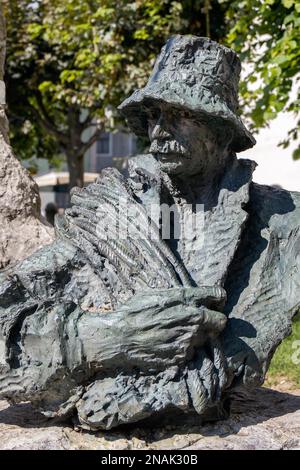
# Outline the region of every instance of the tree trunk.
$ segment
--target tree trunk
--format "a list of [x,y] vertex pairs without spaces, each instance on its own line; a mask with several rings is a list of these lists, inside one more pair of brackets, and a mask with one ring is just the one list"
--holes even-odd
[[70,191],[75,186],[79,187],[83,187],[84,181],[84,151],[82,151],[83,144],[81,139],[82,135],[82,127],[80,123],[80,109],[73,107],[69,107],[68,112],[67,118],[69,130],[69,144],[65,151],[67,159],[67,163],[69,172],[69,187]]
[[69,181],[69,188],[70,190],[75,186],[79,187],[83,187],[84,181],[84,155],[74,155],[72,148],[66,151],[68,168],[70,180]]
[[9,144],[8,135],[8,126],[5,111],[5,101],[4,97],[3,70],[5,54],[5,26],[1,3],[0,4],[0,85],[2,90],[0,104],[0,269],[12,264],[28,256],[42,246],[51,242],[54,237],[54,230],[40,220],[40,199],[37,185],[15,157]]

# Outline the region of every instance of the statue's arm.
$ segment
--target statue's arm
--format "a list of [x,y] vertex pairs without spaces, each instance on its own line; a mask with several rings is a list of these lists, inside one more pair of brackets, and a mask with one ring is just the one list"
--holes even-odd
[[228,322],[223,337],[224,350],[235,385],[257,386],[263,382],[272,357],[277,347],[283,339],[291,333],[292,320],[300,305],[300,194],[270,187],[253,184],[251,192],[251,203],[248,208],[250,216],[236,258],[232,263],[226,286],[228,299],[224,309],[228,317]]
[[[61,387],[62,391],[74,388],[74,378],[78,374],[80,378],[79,382],[87,380],[97,372],[103,371],[110,376],[115,376],[121,369],[124,374],[136,369],[148,374],[154,374],[174,366],[181,367],[188,363],[195,355],[197,351],[206,341],[217,337],[226,325],[226,316],[211,308],[222,301],[224,294],[222,288],[179,288],[160,290],[151,290],[135,296],[128,302],[112,312],[104,313],[87,312],[76,306],[71,308],[63,303],[57,304],[50,309],[33,309],[23,320],[10,338],[10,350],[14,356],[5,361],[1,358],[2,364],[6,363],[2,386],[0,376],[0,394],[5,393],[7,380],[15,382],[14,399],[32,397],[43,388],[51,389],[55,384],[52,379],[58,374],[63,376]],[[18,368],[11,369],[12,364],[19,364]]]
[[[81,348],[87,361],[97,363],[106,369],[113,369],[117,362],[121,363],[124,370],[137,367],[141,370],[161,370],[174,365],[181,366],[192,358],[196,349],[200,347],[209,339],[218,337],[225,326],[227,319],[224,314],[213,309],[212,306],[220,303],[224,297],[224,289],[211,287],[201,288],[179,288],[148,291],[135,296],[128,302],[115,311],[107,314],[81,315],[76,321],[76,335],[73,339]],[[70,324],[68,330],[68,338],[72,328]]]

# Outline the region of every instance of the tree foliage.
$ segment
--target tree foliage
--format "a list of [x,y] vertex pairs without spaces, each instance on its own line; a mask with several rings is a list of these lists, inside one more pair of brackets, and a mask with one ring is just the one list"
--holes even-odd
[[181,7],[179,2],[168,0],[135,1],[117,0],[90,0],[82,2],[74,0],[5,0],[8,34],[7,67],[8,102],[11,121],[12,143],[21,157],[35,156],[48,158],[53,161],[59,153],[66,155],[71,176],[71,185],[82,185],[84,153],[95,141],[102,130],[115,127],[116,105],[136,87],[143,85],[157,53],[167,36],[178,30],[181,19]]
[[[241,85],[243,102],[241,108],[251,122],[254,130],[267,125],[282,110],[293,111],[297,116],[297,124],[282,145],[287,146],[291,139],[298,139],[300,115],[300,98],[297,77],[300,65],[300,0],[244,0],[240,1],[208,0],[89,0],[82,2],[75,0],[2,0],[7,17],[8,41],[6,71],[7,93],[12,142],[19,157],[35,161],[38,157],[47,158],[53,166],[66,157],[71,175],[71,185],[82,185],[83,169],[83,155],[98,137],[101,131],[114,129],[119,119],[116,109],[117,105],[136,88],[144,85],[153,65],[154,60],[167,37],[174,33],[206,35],[233,47],[253,68]],[[290,102],[289,98],[293,82],[296,86],[297,98]],[[294,158],[300,158],[300,149],[295,149]]]
[[[287,138],[279,144],[286,148],[292,140],[299,142],[300,122],[300,88],[299,83],[300,75],[300,0],[243,0],[231,2],[227,12],[228,23],[231,28],[227,38],[228,44],[240,53],[240,57],[251,66],[249,72],[241,84],[242,108],[251,122],[254,130],[264,127],[282,111],[292,111],[296,117],[296,126],[289,130]],[[300,144],[293,154],[294,159],[300,158]],[[296,98],[290,99],[292,88],[296,93]]]
[[[89,0],[81,2],[77,0],[4,0],[8,28],[7,83],[12,143],[21,158],[48,158],[54,165],[62,154],[66,156],[71,174],[71,184],[82,184],[83,154],[95,141],[102,130],[109,130],[115,127],[118,116],[116,112],[117,105],[136,88],[144,85],[160,49],[170,35],[178,32],[206,35],[208,23],[210,36],[217,40],[224,36],[224,17],[227,3],[221,5],[217,0],[188,0],[182,1],[166,0]],[[85,142],[80,138],[85,135]]]

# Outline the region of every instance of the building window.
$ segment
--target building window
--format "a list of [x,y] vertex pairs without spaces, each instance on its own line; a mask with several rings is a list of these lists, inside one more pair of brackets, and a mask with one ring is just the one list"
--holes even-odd
[[97,154],[101,155],[102,154],[106,154],[104,155],[110,154],[110,137],[108,132],[103,132],[100,137],[97,141],[97,146],[96,148]]

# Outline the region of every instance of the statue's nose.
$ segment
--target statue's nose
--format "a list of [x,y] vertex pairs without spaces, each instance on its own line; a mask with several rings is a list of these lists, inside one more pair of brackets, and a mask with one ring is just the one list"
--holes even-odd
[[152,127],[151,136],[152,140],[159,139],[164,139],[172,137],[170,133],[166,128],[165,120],[163,114],[161,114],[158,119],[153,128]]

